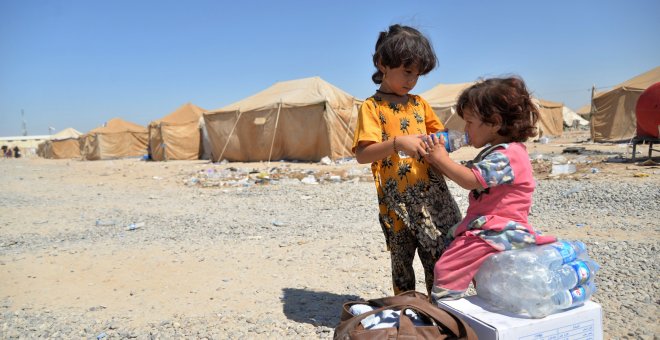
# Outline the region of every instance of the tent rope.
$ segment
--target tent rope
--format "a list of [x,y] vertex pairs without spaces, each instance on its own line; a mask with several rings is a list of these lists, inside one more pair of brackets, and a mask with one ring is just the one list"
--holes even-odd
[[268,166],[270,166],[271,158],[275,139],[278,125],[279,117],[282,105],[282,100],[280,97],[280,102],[279,104],[277,113],[276,118],[275,125],[273,133],[273,137],[271,143],[268,160]]
[[[347,130],[346,137],[348,138],[351,133],[353,133],[353,138],[352,137],[350,141],[349,139],[349,143],[352,143],[352,140],[354,137],[355,131],[351,130],[351,127],[353,123],[353,117],[357,118],[358,114],[357,111],[359,111],[358,105],[359,104],[355,103],[355,99],[352,99],[351,110],[348,126],[347,125]],[[349,148],[349,152],[348,157],[352,156],[351,155],[350,146]],[[356,113],[354,115],[353,113],[355,109]]]
[[222,160],[222,156],[223,157],[230,140],[231,136],[232,136],[236,126],[237,126],[238,123],[242,114],[239,107],[237,110],[238,116],[235,122],[229,135],[228,137],[227,135],[227,139],[224,146],[219,158],[218,157],[218,162]]

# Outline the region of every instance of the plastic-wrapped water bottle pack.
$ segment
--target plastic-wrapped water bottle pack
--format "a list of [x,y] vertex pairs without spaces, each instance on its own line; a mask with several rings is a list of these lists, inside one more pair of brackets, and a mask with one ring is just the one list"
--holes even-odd
[[586,245],[579,241],[561,240],[555,243],[539,246],[533,246],[523,249],[506,251],[492,255],[483,263],[475,277],[477,294],[497,309],[534,318],[541,318],[553,313],[581,305],[593,295],[596,290],[594,278],[600,266],[588,256]]

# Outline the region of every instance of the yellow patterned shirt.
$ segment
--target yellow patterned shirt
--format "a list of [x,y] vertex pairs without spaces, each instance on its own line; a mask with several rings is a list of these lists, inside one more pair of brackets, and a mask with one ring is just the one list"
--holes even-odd
[[[397,232],[410,224],[411,209],[420,201],[424,201],[429,189],[429,166],[423,159],[401,158],[393,151],[387,158],[372,163],[371,167],[377,191],[381,223],[384,227]],[[416,95],[408,95],[408,102],[401,104],[394,104],[382,99],[379,95],[375,95],[365,100],[360,109],[353,145],[353,152],[360,142],[372,142],[377,143],[389,140],[396,136],[429,134],[445,129],[426,100]]]

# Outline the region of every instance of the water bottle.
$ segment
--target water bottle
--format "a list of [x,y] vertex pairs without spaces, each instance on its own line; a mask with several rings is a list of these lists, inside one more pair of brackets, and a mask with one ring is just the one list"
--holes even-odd
[[452,152],[466,145],[469,145],[469,139],[467,133],[455,130],[446,130],[444,131],[440,131],[435,133],[435,137],[439,139],[441,135],[444,140],[445,148],[448,152]]
[[589,258],[584,243],[577,241],[564,241],[542,246],[532,246],[522,249],[505,251],[492,255],[484,261],[475,277],[477,295],[487,301],[494,309],[519,314],[525,314],[535,318],[542,318],[552,313],[581,304],[595,292],[594,277],[599,268],[598,264]]
[[98,226],[113,226],[117,223],[113,220],[104,220],[98,219],[95,221],[95,225]]
[[540,246],[533,246],[530,248],[537,256],[540,263],[553,270],[559,269],[564,264],[571,262],[586,253],[586,246],[583,242],[577,241],[561,240],[553,243]]
[[402,159],[410,158],[411,157],[406,154],[406,153],[402,151],[398,151],[399,158]]
[[557,270],[555,272],[551,286],[557,290],[565,290],[572,289],[578,286],[583,285],[592,280],[594,276],[600,267],[597,263],[590,259],[584,260],[576,260],[563,265]]
[[143,222],[139,222],[137,223],[133,223],[129,224],[126,228],[127,231],[133,231],[140,228],[144,226],[146,224]]
[[551,299],[554,307],[558,310],[562,310],[578,306],[583,304],[587,300],[594,294],[596,290],[596,286],[593,281],[589,281],[583,285],[581,285],[569,290],[564,290],[557,293],[553,295]]

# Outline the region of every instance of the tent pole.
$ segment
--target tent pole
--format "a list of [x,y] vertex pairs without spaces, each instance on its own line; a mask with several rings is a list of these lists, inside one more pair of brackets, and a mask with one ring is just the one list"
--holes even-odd
[[591,94],[591,101],[589,118],[590,124],[590,129],[591,141],[593,142],[595,137],[594,124],[593,125],[594,107],[595,86],[595,84],[592,85]]
[[268,160],[268,165],[270,168],[270,164],[272,153],[274,142],[274,141],[276,134],[278,124],[280,112],[282,104],[282,100],[280,97],[280,101],[277,112],[275,126],[273,133],[273,137],[271,143]]
[[240,119],[240,117],[242,114],[239,107],[237,110],[238,115],[235,123],[234,124],[225,144],[219,158],[218,157],[218,161],[221,161],[223,157],[227,147],[230,140],[230,138],[233,134],[234,130]]

